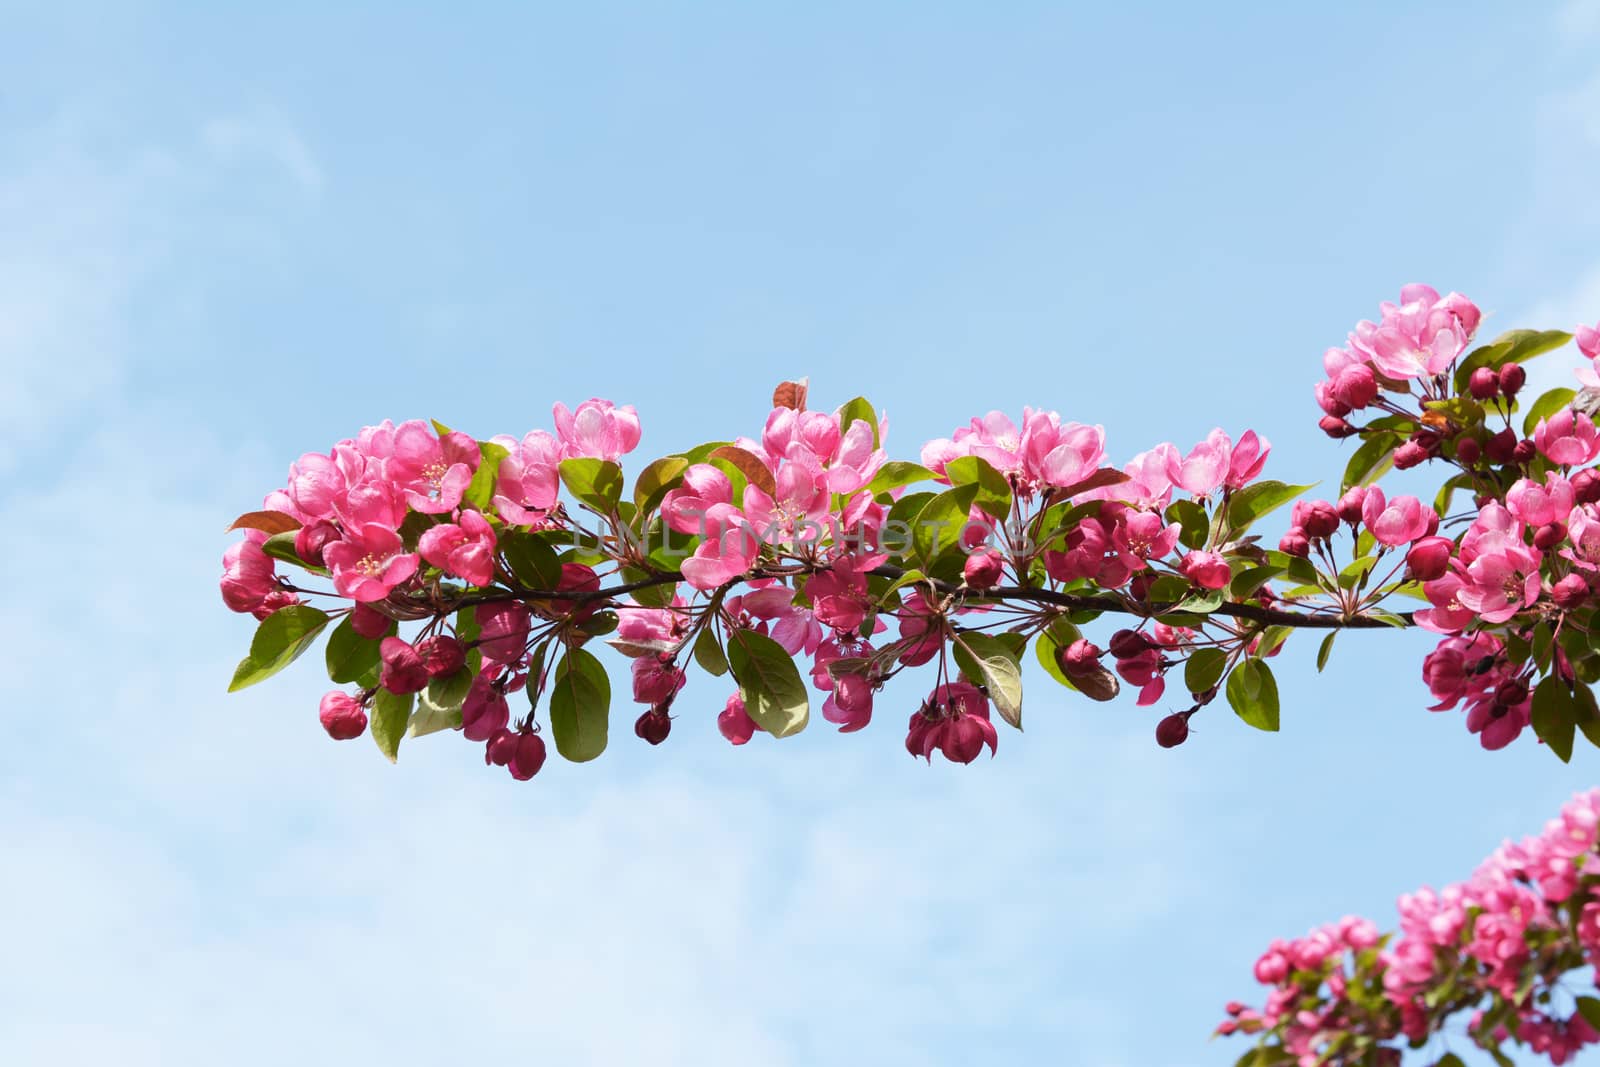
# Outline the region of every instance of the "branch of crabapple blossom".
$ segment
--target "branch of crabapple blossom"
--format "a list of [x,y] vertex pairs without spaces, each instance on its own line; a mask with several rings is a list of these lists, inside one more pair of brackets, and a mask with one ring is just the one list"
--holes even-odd
[[[326,633],[325,664],[338,689],[321,702],[323,728],[339,739],[370,732],[391,760],[405,738],[455,730],[519,778],[543,766],[546,725],[561,756],[581,763],[608,745],[612,683],[597,642],[626,658],[638,737],[657,745],[669,736],[692,667],[728,683],[716,724],[730,743],[791,735],[807,725],[814,689],[824,718],[849,733],[869,726],[879,694],[901,673],[927,667],[933,684],[911,712],[905,744],[913,755],[967,763],[999,740],[992,718],[1021,727],[1023,659],[1029,647],[1052,681],[1100,702],[1133,685],[1140,707],[1178,697],[1154,730],[1163,747],[1185,743],[1190,719],[1221,698],[1250,727],[1279,730],[1281,701],[1270,661],[1295,631],[1321,630],[1320,671],[1340,630],[1423,627],[1443,639],[1421,666],[1437,712],[1459,708],[1486,748],[1504,747],[1529,728],[1564,761],[1578,731],[1600,744],[1600,714],[1589,686],[1600,679],[1600,430],[1595,427],[1600,333],[1517,330],[1474,346],[1481,313],[1466,298],[1411,285],[1323,358],[1327,378],[1314,390],[1329,437],[1357,439],[1335,499],[1304,499],[1308,487],[1262,477],[1272,446],[1256,432],[1214,432],[1186,451],[1162,442],[1118,466],[1108,461],[1104,429],[1028,408],[1019,421],[994,411],[921,448],[918,462],[888,458],[886,417],[862,397],[825,412],[809,408],[805,382],[782,383],[755,437],[735,436],[659,457],[626,476],[622,462],[641,440],[637,412],[603,399],[553,407],[553,429],[478,440],[435,422],[383,423],[293,463],[286,484],[234,524],[245,536],[224,554],[223,601],[260,622],[230,688],[255,684],[289,665]],[[1577,384],[1523,404],[1524,362],[1575,341],[1587,360]],[[1376,485],[1387,470],[1434,464],[1445,472],[1433,504]],[[1262,544],[1258,524],[1285,507],[1289,520],[1274,548]],[[1100,645],[1083,631],[1106,615],[1127,620]],[[329,580],[331,591],[278,574],[280,564]],[[1456,492],[1471,493],[1474,508],[1446,524]]]

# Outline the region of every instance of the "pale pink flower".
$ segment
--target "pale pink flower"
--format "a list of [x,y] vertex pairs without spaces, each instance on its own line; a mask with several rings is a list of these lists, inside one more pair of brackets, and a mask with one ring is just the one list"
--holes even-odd
[[1575,466],[1588,463],[1600,455],[1600,432],[1590,418],[1571,407],[1567,407],[1540,421],[1535,428],[1533,440],[1540,453],[1554,463],[1564,466]]
[[1382,321],[1369,331],[1361,331],[1360,347],[1369,351],[1375,368],[1389,378],[1404,380],[1442,374],[1470,343],[1480,317],[1477,307],[1457,293],[1441,299],[1435,290],[1422,285],[1411,285],[1402,289],[1400,305],[1382,304]]
[[1521,610],[1537,601],[1541,590],[1538,555],[1529,549],[1515,545],[1508,545],[1496,551],[1481,553],[1466,569],[1465,582],[1455,595],[1461,604],[1475,613],[1486,622],[1499,623],[1509,619]]
[[547,431],[533,430],[519,442],[507,436],[495,436],[492,440],[508,449],[508,454],[500,461],[493,504],[502,518],[515,525],[534,525],[542,522],[546,513],[555,506],[560,488],[559,465],[563,455],[563,444]]
[[727,504],[714,504],[707,511],[701,522],[702,541],[691,558],[684,560],[680,568],[686,580],[697,589],[711,589],[747,573],[760,550],[760,542],[739,510]]
[[[762,449],[773,462],[795,458],[802,454],[809,457],[819,466],[833,456],[840,443],[839,415],[817,411],[798,411],[785,407],[777,407],[769,414],[762,436]],[[872,438],[872,427],[866,426],[869,451]]]
[[1105,460],[1103,427],[1061,422],[1058,413],[1025,409],[1024,424],[1019,440],[1023,473],[1032,483],[1059,488],[1071,487],[1095,474]]
[[1270,441],[1247,429],[1232,447],[1228,472],[1223,485],[1230,490],[1237,491],[1259,476],[1271,451]]
[[1508,509],[1517,519],[1531,526],[1541,526],[1565,519],[1574,506],[1574,492],[1571,482],[1556,472],[1549,472],[1542,485],[1527,478],[1517,480],[1506,493],[1505,502]]
[[1387,500],[1381,488],[1369,487],[1362,509],[1362,520],[1378,543],[1390,547],[1398,547],[1427,535],[1437,528],[1437,514],[1414,496],[1401,496]]
[[1600,321],[1593,327],[1582,325],[1577,326],[1574,333],[1574,338],[1577,346],[1584,356],[1592,360],[1600,360]]
[[[829,492],[844,495],[853,493],[868,484],[887,460],[887,454],[879,447],[875,447],[873,427],[863,420],[855,420],[840,438],[834,452],[823,457],[827,460],[826,483]],[[880,422],[879,440],[883,436]]]
[[1231,439],[1221,429],[1214,429],[1205,440],[1196,445],[1187,455],[1180,458],[1176,451],[1168,455],[1167,475],[1174,484],[1196,496],[1205,496],[1221,486],[1229,475],[1232,447]]
[[443,514],[457,509],[480,461],[481,454],[477,443],[468,435],[453,431],[439,437],[425,421],[413,420],[401,424],[394,432],[394,453],[384,461],[384,475],[401,489],[410,508],[426,514]]
[[418,566],[417,555],[406,552],[400,537],[393,529],[373,522],[346,531],[344,539],[328,544],[323,553],[324,561],[331,571],[335,588],[340,594],[362,602],[381,600],[394,588],[414,576]]
[[663,499],[660,511],[667,526],[678,533],[696,535],[701,533],[706,515],[713,506],[732,504],[732,482],[723,471],[711,464],[693,464],[686,469],[681,486],[668,492]]
[[418,552],[427,562],[476,586],[489,586],[493,580],[496,536],[488,521],[479,511],[465,510],[456,524],[439,524],[424,531],[419,540]]
[[1424,583],[1423,590],[1432,607],[1414,612],[1414,618],[1420,627],[1431,632],[1448,635],[1458,634],[1470,624],[1475,617],[1471,609],[1466,608],[1459,599],[1458,594],[1464,583],[1459,575],[1453,572],[1448,572],[1437,579]]
[[826,532],[825,524],[830,512],[830,495],[825,481],[817,472],[800,463],[789,462],[780,467],[775,478],[776,499],[754,484],[746,487],[743,506],[744,515],[761,540],[769,544],[794,545],[818,541]]
[[568,457],[586,457],[614,461],[637,447],[641,434],[640,422],[632,405],[618,407],[608,400],[596,398],[581,403],[574,413],[559,401],[552,407],[557,434],[565,446]]

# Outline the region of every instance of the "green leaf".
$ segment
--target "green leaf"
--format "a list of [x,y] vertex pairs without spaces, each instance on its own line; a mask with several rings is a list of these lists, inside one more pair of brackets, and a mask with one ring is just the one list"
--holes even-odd
[[880,469],[869,484],[868,489],[874,496],[907,485],[922,481],[931,481],[936,477],[933,471],[917,463],[895,460],[886,462]]
[[379,748],[391,763],[397,762],[398,748],[407,731],[412,711],[413,699],[411,694],[398,695],[381,688],[374,695],[370,725],[371,733]]
[[684,473],[690,465],[688,460],[677,456],[668,456],[654,461],[641,471],[635,483],[634,498],[640,516],[654,511],[668,492],[681,485]]
[[1247,486],[1234,494],[1228,508],[1228,522],[1235,532],[1242,532],[1258,519],[1291,502],[1316,484],[1294,485],[1272,480],[1263,480]]
[[1198,650],[1191,655],[1186,664],[1184,674],[1186,688],[1193,694],[1201,694],[1213,688],[1221,679],[1226,667],[1227,656],[1220,648],[1206,647]]
[[315,608],[301,604],[287,606],[274,612],[260,623],[253,637],[249,654],[238,665],[227,691],[234,692],[255,684],[281,671],[301,655],[313,642],[330,620],[327,614]]
[[1316,666],[1319,673],[1324,670],[1329,659],[1338,631],[1334,630],[1325,636],[1319,646],[1316,661]]
[[624,482],[622,470],[616,463],[589,457],[563,459],[559,465],[560,477],[574,497],[599,512],[608,514],[615,509],[621,497]]
[[978,492],[971,502],[992,518],[1003,519],[1010,515],[1012,496],[1010,484],[1004,476],[985,460],[977,456],[962,456],[947,463],[945,472],[953,486],[978,485]]
[[562,572],[561,563],[554,549],[542,539],[526,531],[508,530],[500,536],[499,547],[513,578],[525,589],[551,591],[559,587]]
[[1552,673],[1538,684],[1533,693],[1531,723],[1537,736],[1564,762],[1569,762],[1572,754],[1578,715],[1571,691],[1566,683]]
[[492,500],[500,462],[509,455],[509,448],[494,442],[479,442],[480,462],[463,496],[464,502],[481,511],[487,509]]
[[694,645],[693,654],[695,660],[701,668],[714,676],[720,677],[726,674],[729,669],[727,658],[711,626],[706,626],[700,633]]
[[977,483],[951,488],[936,495],[918,514],[912,526],[912,542],[914,553],[929,567],[938,555],[959,543],[961,531],[968,522],[971,504],[979,489]]
[[1047,673],[1060,684],[1075,691],[1076,685],[1062,672],[1058,656],[1059,650],[1068,647],[1082,636],[1079,628],[1064,617],[1057,617],[1046,629],[1040,632],[1035,642],[1036,657]]
[[460,709],[470,690],[473,677],[473,672],[463,667],[452,674],[431,678],[426,690],[427,702],[439,708],[448,709]]
[[1544,393],[1529,407],[1523,422],[1523,432],[1525,436],[1532,436],[1539,422],[1570,406],[1577,392],[1569,388],[1555,388]]
[[[333,682],[343,684],[359,682],[371,675],[375,678],[380,662],[380,640],[363,637],[354,631],[352,616],[347,616],[332,630],[326,649],[326,663],[329,676]],[[391,623],[388,633],[393,634],[398,627]]]
[[571,762],[586,762],[599,756],[607,746],[609,706],[611,696],[609,679],[599,660],[583,648],[570,648],[555,669],[549,704],[549,716],[557,751]]
[[1020,730],[1022,694],[1020,665],[1016,653],[999,638],[975,631],[961,633],[955,646],[959,660],[964,650],[973,662],[998,712],[1007,723]]
[[773,639],[754,630],[734,629],[728,633],[727,652],[733,677],[738,682],[747,713],[756,723],[773,736],[779,738],[795,734],[805,727],[809,718],[809,694],[792,657]]
[[[418,694],[416,707],[410,718],[406,733],[407,737],[416,738],[445,730],[459,728],[462,722],[461,708],[462,698],[457,696],[452,703],[442,703],[435,699],[434,687],[431,683],[429,688]],[[471,673],[464,670],[457,673],[470,685]]]
[[1377,433],[1367,438],[1351,456],[1341,481],[1341,492],[1346,491],[1356,485],[1370,485],[1389,469],[1393,461],[1393,453],[1401,440],[1397,435],[1390,433]]
[[1210,531],[1210,520],[1204,508],[1198,503],[1190,499],[1180,498],[1172,503],[1166,510],[1165,515],[1168,520],[1177,522],[1181,525],[1180,540],[1186,547],[1193,549],[1201,548],[1206,542]]
[[852,423],[859,420],[867,422],[873,431],[874,450],[881,446],[879,422],[873,406],[863,397],[857,397],[845,403],[838,411],[841,436],[848,431]]
[[1434,1063],[1434,1067],[1465,1067],[1464,1063],[1455,1053],[1447,1053]]
[[1591,1027],[1600,1029],[1600,999],[1589,996],[1579,996],[1575,998],[1577,1011]]
[[314,574],[325,575],[329,573],[327,569],[310,563],[297,556],[295,546],[297,530],[270,535],[261,545],[262,551],[269,557],[292,564]]
[[1252,597],[1269,582],[1283,573],[1284,568],[1274,565],[1266,565],[1245,569],[1233,577],[1229,586],[1229,596],[1233,599],[1242,600]]
[[1244,722],[1260,730],[1274,732],[1279,731],[1279,695],[1272,672],[1265,662],[1251,658],[1240,663],[1228,677],[1226,695],[1231,707]]

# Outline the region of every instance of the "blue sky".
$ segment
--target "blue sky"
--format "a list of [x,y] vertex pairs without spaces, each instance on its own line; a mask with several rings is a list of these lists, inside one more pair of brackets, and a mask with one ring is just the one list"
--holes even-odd
[[1039,5],[396,5],[0,5],[0,508],[8,559],[0,628],[13,678],[1,763],[0,1058],[9,1063],[427,1063],[526,1053],[559,1064],[1068,1063],[1094,1067],[1229,1064],[1240,1050],[1204,1037],[1266,941],[1355,910],[1389,921],[1397,892],[1462,876],[1503,837],[1533,831],[1572,791],[1595,783],[1592,751],[1565,767],[1530,742],[1486,755],[1455,717],[1425,712],[1420,635],[1346,635],[1327,675],[1314,674],[1310,641],[1283,655],[1284,732],[1265,737],[1218,713],[1179,751],[1156,748],[1151,710],[1086,704],[1030,674],[1026,731],[971,768],[914,764],[900,746],[916,685],[891,688],[867,732],[842,738],[819,721],[795,740],[731,750],[714,731],[724,685],[695,676],[669,743],[651,750],[622,729],[604,759],[517,785],[449,734],[408,745],[394,769],[365,742],[335,746],[318,729],[314,663],[241,695],[222,692],[252,625],[223,611],[215,590],[226,522],[280,482],[290,460],[379,419],[433,416],[481,436],[548,425],[550,403],[602,395],[639,406],[644,458],[759,426],[774,381],[809,374],[817,406],[865,393],[889,412],[897,457],[991,407],[1043,406],[1106,427],[1113,455],[1253,425],[1276,443],[1269,475],[1336,479],[1345,451],[1314,430],[1320,352],[1409,280],[1466,292],[1495,314],[1486,330],[1600,317],[1600,5],[1151,6],[1081,12]]

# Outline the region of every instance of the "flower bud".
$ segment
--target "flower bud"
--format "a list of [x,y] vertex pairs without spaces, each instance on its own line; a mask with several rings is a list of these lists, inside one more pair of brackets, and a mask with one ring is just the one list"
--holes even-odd
[[1340,373],[1333,387],[1333,395],[1340,402],[1353,409],[1365,408],[1376,398],[1378,387],[1374,374],[1370,367],[1360,365],[1346,369]]
[[518,736],[515,748],[508,762],[508,768],[513,778],[520,781],[530,780],[540,770],[546,759],[547,753],[545,743],[540,735],[533,733],[523,733]]
[[360,736],[366,729],[368,719],[360,700],[349,694],[336,690],[325,694],[319,704],[319,717],[322,725],[331,738],[338,740],[347,740]]
[[1129,585],[1130,596],[1137,601],[1148,601],[1151,587],[1155,579],[1153,575],[1148,572],[1141,572],[1133,577]]
[[1324,500],[1298,501],[1293,508],[1292,520],[1293,526],[1301,528],[1309,538],[1328,538],[1338,531],[1340,524],[1340,516],[1333,504]]
[[1184,743],[1189,735],[1188,722],[1191,712],[1179,712],[1167,716],[1160,721],[1156,728],[1156,738],[1159,746],[1165,748],[1172,748]]
[[1456,446],[1456,459],[1467,467],[1475,466],[1481,456],[1482,449],[1476,439],[1464,436],[1457,439]]
[[340,539],[342,534],[334,524],[326,520],[318,520],[300,528],[295,535],[295,554],[308,563],[318,566],[323,566],[323,550],[326,545]]
[[1356,427],[1344,419],[1328,415],[1320,419],[1318,424],[1325,434],[1334,439],[1342,439],[1354,435],[1357,431]]
[[1334,391],[1334,383],[1328,380],[1324,380],[1317,383],[1315,389],[1316,400],[1320,408],[1329,416],[1337,419],[1341,419],[1350,413],[1351,409],[1349,405],[1338,399]]
[[433,677],[440,677],[454,674],[464,666],[466,651],[462,643],[455,637],[448,635],[436,635],[425,639],[416,645],[416,650],[423,660],[429,675]]
[[360,636],[369,639],[378,639],[388,633],[393,621],[366,603],[357,603],[352,611],[351,618],[352,629]]
[[963,571],[966,583],[970,588],[981,590],[992,588],[999,583],[1003,575],[1003,560],[999,553],[992,549],[987,549],[968,556]]
[[1479,367],[1471,373],[1469,380],[1469,392],[1474,399],[1481,400],[1486,400],[1497,396],[1500,391],[1500,383],[1499,376],[1494,369],[1487,367]]
[[380,685],[390,692],[401,695],[418,692],[427,686],[429,679],[429,672],[417,650],[401,637],[385,637],[380,644],[380,655],[382,662]]
[[1098,662],[1105,653],[1087,639],[1080,638],[1069,646],[1057,651],[1057,660],[1062,672],[1080,692],[1098,701],[1113,700],[1120,690],[1120,684],[1113,673]]
[[1551,591],[1552,599],[1557,606],[1565,610],[1571,610],[1580,606],[1589,599],[1590,591],[1587,581],[1580,574],[1569,574],[1554,584]]
[[1337,511],[1341,519],[1353,525],[1361,523],[1364,505],[1368,487],[1362,486],[1354,486],[1345,492],[1340,498],[1336,506]]
[[1497,705],[1504,708],[1510,708],[1519,705],[1528,698],[1529,691],[1526,682],[1517,678],[1511,678],[1500,683],[1496,688],[1494,694],[1494,700]]
[[1432,581],[1444,575],[1447,571],[1454,548],[1453,542],[1447,538],[1432,536],[1417,540],[1407,553],[1406,562],[1410,577],[1417,581]]
[[1304,558],[1309,556],[1311,547],[1310,540],[1305,530],[1298,528],[1290,528],[1280,540],[1278,549],[1288,555]]
[[1519,440],[1510,428],[1506,428],[1493,435],[1487,443],[1485,450],[1491,462],[1497,464],[1505,464],[1511,462]]
[[759,727],[748,714],[742,699],[737,693],[729,698],[723,711],[719,714],[717,722],[719,730],[725,739],[735,746],[747,743]]
[[1509,398],[1516,396],[1525,383],[1527,375],[1525,370],[1521,365],[1514,363],[1508,363],[1499,369],[1498,383],[1501,393]]
[[518,734],[506,728],[500,728],[491,735],[487,743],[485,753],[485,763],[503,767],[509,764],[517,748]]
[[1416,467],[1430,458],[1427,448],[1416,440],[1408,440],[1400,445],[1394,452],[1393,463],[1396,470],[1404,470]]
[[1127,659],[1136,656],[1154,647],[1149,639],[1143,634],[1131,629],[1124,629],[1114,632],[1108,644],[1108,649],[1116,659]]
[[1512,453],[1512,459],[1516,464],[1525,465],[1531,461],[1537,453],[1536,444],[1530,439],[1523,439],[1517,443]]
[[671,718],[666,712],[658,708],[653,708],[640,715],[635,724],[635,732],[638,737],[645,740],[653,746],[661,744],[669,735],[671,727]]
[[1548,551],[1559,545],[1566,540],[1567,532],[1565,525],[1559,522],[1552,522],[1539,527],[1534,533],[1532,540],[1535,547],[1543,551]]
[[1179,563],[1178,571],[1198,587],[1209,590],[1217,590],[1226,586],[1231,578],[1231,570],[1225,558],[1215,552],[1195,551],[1187,554]]
[[1576,503],[1583,504],[1591,504],[1600,502],[1600,471],[1593,468],[1587,468],[1580,471],[1571,478]]

